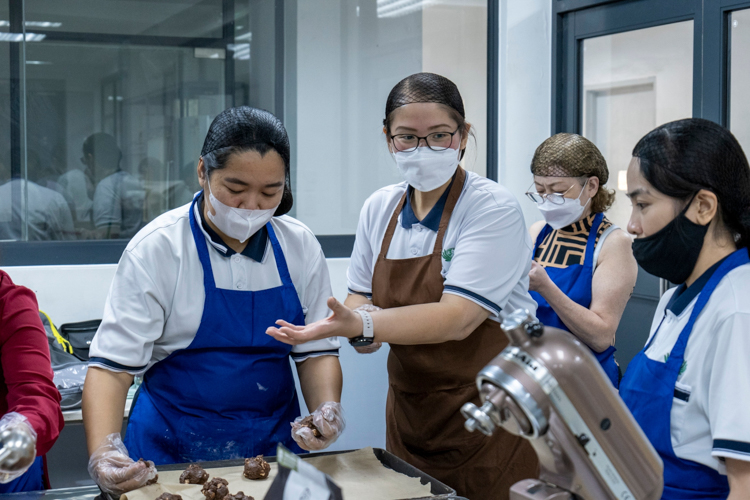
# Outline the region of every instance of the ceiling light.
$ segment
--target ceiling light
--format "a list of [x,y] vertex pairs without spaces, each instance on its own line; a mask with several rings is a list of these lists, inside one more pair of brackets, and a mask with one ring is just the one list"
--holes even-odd
[[[20,42],[24,40],[24,33],[0,33],[0,42]],[[44,40],[47,36],[43,34],[29,33],[25,33],[25,41],[30,42],[35,42]]]

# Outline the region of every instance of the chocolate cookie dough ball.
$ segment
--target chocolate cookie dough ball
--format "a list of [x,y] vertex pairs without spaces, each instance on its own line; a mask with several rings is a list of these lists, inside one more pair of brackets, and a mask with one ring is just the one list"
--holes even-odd
[[264,460],[263,455],[259,455],[254,458],[246,458],[245,462],[243,475],[247,478],[253,480],[264,479],[268,477],[271,469],[270,464]]
[[237,494],[233,495],[229,495],[224,498],[224,500],[255,500],[254,497],[246,495],[241,491],[240,490]]
[[222,478],[215,477],[203,485],[202,492],[206,498],[206,500],[222,500],[229,495],[228,485],[228,481]]
[[313,423],[313,417],[312,415],[308,415],[308,416],[304,418],[300,421],[300,425],[304,427],[307,427],[311,429],[313,434],[316,438],[321,436],[321,433]]
[[[155,467],[155,463],[151,461],[147,461],[142,458],[138,459],[138,463],[146,463],[148,467]],[[156,474],[155,477],[146,482],[146,486],[154,484],[158,482],[158,474]]]
[[190,464],[186,469],[180,476],[179,481],[182,484],[198,484],[202,485],[206,483],[209,479],[209,475],[200,465],[196,464]]
[[156,500],[183,500],[181,496],[179,495],[168,493],[163,493],[163,494],[159,496]]

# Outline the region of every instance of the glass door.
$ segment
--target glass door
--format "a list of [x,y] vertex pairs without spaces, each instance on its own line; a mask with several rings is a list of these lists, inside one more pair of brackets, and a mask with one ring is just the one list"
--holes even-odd
[[[564,14],[559,17],[563,36],[556,62],[559,86],[554,93],[553,102],[558,101],[557,113],[553,121],[553,132],[575,132],[583,135],[596,144],[607,161],[610,175],[607,187],[616,192],[615,203],[606,215],[616,225],[626,231],[631,209],[628,198],[626,173],[633,147],[641,137],[660,124],[695,115],[696,97],[694,75],[699,74],[695,61],[696,39],[695,2],[676,0],[672,2],[651,2],[637,0],[594,5],[589,8]],[[653,316],[664,287],[659,279],[639,269],[638,281],[620,323],[616,336],[617,358],[623,372],[634,355],[643,348],[648,336]]]

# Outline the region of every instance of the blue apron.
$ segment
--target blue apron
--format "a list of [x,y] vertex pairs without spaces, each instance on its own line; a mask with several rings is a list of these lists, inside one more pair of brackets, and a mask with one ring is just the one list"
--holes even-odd
[[190,225],[204,274],[205,301],[201,322],[194,339],[188,347],[174,352],[147,371],[130,415],[125,442],[133,460],[141,458],[164,464],[224,460],[275,454],[278,441],[297,453],[303,452],[292,439],[290,423],[301,414],[289,357],[291,346],[278,341],[264,332],[280,318],[297,325],[304,325],[304,314],[281,248],[271,224],[266,224],[282,286],[255,292],[216,288],[205,237],[199,228],[194,212],[195,200],[189,209]]
[[[592,299],[592,282],[594,266],[593,258],[598,230],[603,219],[603,213],[598,213],[593,220],[585,251],[584,263],[571,265],[564,268],[557,268],[549,267],[545,269],[549,277],[564,294],[576,303],[586,308],[590,307]],[[538,305],[536,316],[544,325],[570,331],[550,305],[538,292],[530,291],[529,293]],[[619,384],[619,369],[614,356],[616,350],[614,346],[611,346],[603,352],[599,353],[592,350],[592,354],[596,357],[613,385],[616,389]],[[532,260],[539,246],[553,230],[547,223],[537,238],[532,256]]]
[[676,382],[684,360],[685,349],[696,320],[718,284],[724,276],[734,269],[750,262],[747,248],[742,248],[729,256],[716,270],[698,296],[688,322],[682,331],[666,362],[653,361],[644,354],[656,337],[658,330],[644,349],[637,354],[629,364],[620,389],[620,395],[664,462],[664,487],[662,500],[701,500],[726,499],[729,493],[728,479],[712,468],[699,463],[678,458],[673,451],[671,436],[671,414]]
[[43,457],[37,457],[35,461],[25,473],[11,482],[0,485],[0,494],[25,492],[36,491],[40,491],[45,489],[44,482]]

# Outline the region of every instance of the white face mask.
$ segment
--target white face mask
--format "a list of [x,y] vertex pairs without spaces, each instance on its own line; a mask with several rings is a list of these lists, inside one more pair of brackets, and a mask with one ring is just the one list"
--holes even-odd
[[560,229],[569,225],[580,219],[586,207],[591,200],[591,198],[583,205],[580,204],[580,199],[588,183],[588,179],[582,189],[578,197],[574,199],[570,198],[563,198],[563,204],[553,204],[546,198],[538,207],[547,223],[554,229]]
[[398,169],[407,183],[419,191],[426,192],[436,189],[449,181],[458,168],[460,151],[450,148],[440,151],[434,151],[426,147],[418,147],[414,152],[396,152],[394,156]]
[[207,216],[226,236],[236,239],[242,244],[246,241],[272,219],[273,215],[278,207],[266,210],[243,209],[230,207],[222,203],[212,194],[210,184],[207,179],[209,190],[209,197],[211,205],[216,213],[215,216],[209,208]]

